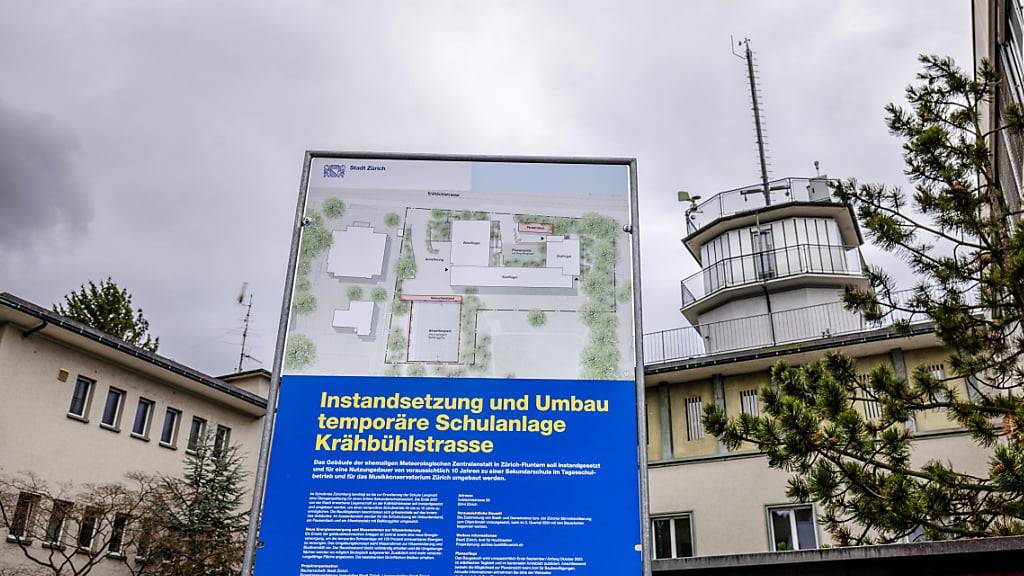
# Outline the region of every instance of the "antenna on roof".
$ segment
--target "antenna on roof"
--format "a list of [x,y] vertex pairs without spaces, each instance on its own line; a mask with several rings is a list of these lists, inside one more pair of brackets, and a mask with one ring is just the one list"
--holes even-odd
[[242,372],[243,360],[249,359],[259,363],[259,360],[246,353],[245,349],[249,328],[253,303],[253,295],[248,289],[248,282],[243,282],[240,290],[236,298],[236,302],[246,308],[246,313],[243,320],[243,330],[242,335],[241,348],[236,372]]
[[[761,98],[756,82],[754,62],[754,53],[750,47],[750,39],[746,38],[737,42],[730,36],[732,51],[733,55],[746,61],[756,134],[763,192],[766,206],[771,204],[770,197],[765,147],[765,140],[761,117]],[[743,54],[736,52],[737,47],[743,47]]]

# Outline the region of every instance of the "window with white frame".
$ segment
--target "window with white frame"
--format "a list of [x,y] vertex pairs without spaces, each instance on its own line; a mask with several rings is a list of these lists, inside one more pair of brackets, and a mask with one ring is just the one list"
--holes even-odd
[[78,548],[85,550],[92,550],[92,548],[100,520],[101,510],[96,508],[87,508],[84,512],[80,523],[77,544]]
[[120,419],[126,393],[124,391],[110,386],[104,405],[104,409],[101,419],[101,425],[106,428],[117,430],[119,427]]
[[180,418],[181,412],[176,409],[168,407],[166,410],[160,440],[161,445],[172,448],[176,446],[176,442],[178,430],[178,425]]
[[[877,400],[869,399],[862,400],[864,411],[864,415],[867,420],[880,420],[882,416],[882,409],[881,405]],[[859,385],[865,390],[869,390],[871,386],[870,382],[871,378],[870,374],[866,373],[861,373],[856,375]]]
[[135,416],[133,423],[132,434],[138,438],[147,439],[151,421],[154,402],[144,398],[140,398],[137,405]]
[[754,417],[758,417],[760,414],[759,408],[758,391],[754,389],[740,391],[741,409],[742,413]]
[[44,543],[51,546],[58,546],[62,545],[65,529],[68,517],[73,507],[73,503],[68,501],[54,500],[51,507],[50,514],[44,534]]
[[812,505],[798,505],[795,506],[768,507],[768,525],[772,551],[781,551],[811,549],[818,548],[816,525]]
[[[944,380],[946,377],[944,364],[938,364],[927,365],[926,369],[932,378],[938,381]],[[943,392],[940,391],[936,396],[936,400],[940,402],[945,402],[949,400],[948,396]],[[931,410],[934,412],[940,412],[945,411],[945,407],[936,407]]]
[[218,425],[216,431],[214,442],[214,447],[213,454],[218,457],[222,452],[228,448],[230,444],[230,438],[231,428],[222,425]]
[[652,519],[652,538],[655,559],[685,558],[694,556],[693,542],[692,514],[682,514],[676,516]]
[[770,279],[775,277],[775,257],[773,236],[771,228],[764,228],[759,230],[755,229],[751,230],[751,234],[754,256],[754,266],[757,280],[761,280]]
[[199,417],[193,417],[191,424],[188,441],[187,448],[188,451],[195,451],[204,440],[204,438],[206,431],[206,420]]
[[25,540],[31,538],[31,527],[35,517],[40,499],[40,495],[27,492],[20,492],[16,504],[10,527],[8,538],[10,540]]
[[110,537],[107,544],[108,552],[113,555],[123,555],[124,539],[129,518],[127,514],[120,513],[115,515],[114,519],[111,525]]
[[701,397],[690,397],[685,400],[686,411],[687,439],[690,441],[700,440],[704,438],[704,429],[701,421],[702,411],[703,407]]
[[86,377],[78,376],[76,382],[68,412],[68,416],[81,419],[87,419],[87,414],[91,397],[94,382]]

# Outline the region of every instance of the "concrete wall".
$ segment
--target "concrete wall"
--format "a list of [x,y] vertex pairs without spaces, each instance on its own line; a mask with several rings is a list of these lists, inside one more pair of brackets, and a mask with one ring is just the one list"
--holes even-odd
[[659,399],[660,395],[659,387],[648,387],[646,390],[645,402],[647,431],[647,457],[649,461],[659,460],[662,459],[662,429],[660,403]]
[[[650,489],[650,511],[652,515],[692,513],[695,556],[765,552],[770,551],[766,511],[768,506],[788,503],[785,493],[789,473],[769,468],[764,457],[756,455],[745,455],[696,460],[652,467],[649,471]],[[954,462],[958,468],[970,473],[984,473],[989,451],[981,449],[965,434],[949,436],[923,437],[915,442],[912,460],[916,466],[931,460]],[[819,545],[832,542],[819,525],[817,530]]]
[[[676,458],[681,458],[706,454],[717,452],[717,440],[711,434],[704,434],[704,438],[691,440],[688,436],[687,426],[688,422],[687,405],[686,401],[690,398],[699,398],[702,405],[713,402],[714,394],[711,382],[705,381],[674,385],[669,388],[669,399],[671,415],[672,445],[672,455]],[[703,430],[702,424],[697,425]]]
[[[4,394],[0,406],[0,475],[13,476],[31,471],[54,485],[67,483],[73,493],[75,485],[123,482],[126,473],[133,471],[178,476],[182,473],[189,431],[193,415],[207,420],[207,430],[212,431],[220,424],[231,428],[231,442],[239,445],[250,475],[246,485],[251,483],[259,445],[262,419],[252,417],[211,399],[178,389],[105,360],[65,346],[38,334],[23,339],[20,331],[10,325],[0,325],[0,390]],[[94,380],[86,422],[67,415],[78,375]],[[100,426],[105,399],[110,386],[126,391],[118,432]],[[148,441],[133,437],[130,431],[140,396],[155,402]],[[160,435],[165,412],[168,406],[181,411],[175,449],[160,445]],[[15,544],[0,540],[0,567],[21,559],[21,552]],[[106,562],[94,574],[121,573]],[[69,373],[65,382],[60,381],[57,376],[62,369]],[[0,527],[0,538],[7,538],[6,529]],[[72,534],[77,534],[77,527],[72,526]]]
[[651,515],[691,512],[694,541],[694,554],[699,556],[769,551],[765,506],[786,502],[785,490],[788,474],[768,467],[764,457],[755,456],[726,458],[651,468],[649,472]]

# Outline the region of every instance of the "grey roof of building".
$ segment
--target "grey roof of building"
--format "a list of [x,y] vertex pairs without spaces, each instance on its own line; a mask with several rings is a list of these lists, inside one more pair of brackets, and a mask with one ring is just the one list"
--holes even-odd
[[217,376],[217,378],[224,381],[228,381],[245,378],[258,375],[268,379],[272,378],[272,373],[264,368],[257,368],[255,369],[245,370],[238,372],[234,372]]
[[34,317],[43,323],[61,328],[89,339],[122,353],[149,363],[162,369],[187,378],[222,393],[226,394],[263,409],[267,408],[267,400],[222,380],[206,374],[170,359],[148,351],[93,328],[6,292],[0,294],[0,304],[7,307]]

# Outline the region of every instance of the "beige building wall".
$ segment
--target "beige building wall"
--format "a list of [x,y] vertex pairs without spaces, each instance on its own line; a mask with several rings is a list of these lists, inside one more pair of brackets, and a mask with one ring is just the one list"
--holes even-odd
[[[744,374],[733,376],[727,376],[723,378],[724,393],[726,414],[731,418],[738,417],[742,412],[742,403],[741,394],[752,390],[759,394],[760,389],[769,382],[769,372],[755,372],[750,374]],[[749,452],[755,450],[754,444],[745,442],[733,452]],[[760,410],[760,400],[758,406]]]
[[648,388],[645,400],[646,413],[647,447],[647,457],[649,461],[659,460],[662,459],[662,440],[661,413],[659,401],[659,391],[657,387]]
[[[29,471],[56,485],[66,483],[73,493],[75,485],[124,482],[126,473],[136,471],[157,475],[181,476],[192,417],[204,418],[211,433],[220,425],[230,428],[230,442],[239,445],[250,477],[245,482],[249,487],[255,469],[262,425],[261,408],[253,405],[248,413],[217,399],[226,397],[226,393],[210,389],[208,395],[189,391],[38,334],[23,337],[22,329],[11,324],[0,324],[0,390],[4,394],[0,406],[0,475],[15,476]],[[108,390],[112,387],[126,392],[117,429],[102,427],[100,423]],[[70,417],[68,413],[78,376],[94,381],[85,418]],[[148,434],[143,439],[132,435],[132,428],[136,407],[141,397],[154,402]],[[7,541],[6,529],[0,527],[0,567],[25,562],[18,545]],[[179,409],[178,427],[172,447],[159,441],[167,408]],[[100,575],[125,573],[109,559],[91,573]],[[68,526],[69,534],[77,535],[77,526],[72,521]],[[67,372],[66,380],[61,380],[62,370]]]
[[704,404],[713,402],[713,388],[712,383],[705,381],[674,385],[669,388],[669,396],[672,432],[672,453],[674,458],[681,458],[716,453],[718,444],[716,438],[708,433],[699,438],[690,438],[688,431],[688,426],[693,415],[687,412],[687,401],[694,399],[701,403],[701,409],[698,413],[693,425],[703,433],[703,427],[699,419]]
[[[651,517],[684,513],[691,514],[694,542],[694,554],[698,556],[766,552],[770,550],[767,511],[769,506],[790,504],[785,495],[789,473],[769,468],[765,458],[759,455],[735,455],[654,466],[649,469]],[[913,462],[918,466],[928,461],[954,462],[961,471],[981,474],[985,472],[990,451],[980,449],[965,432],[952,435],[922,437],[914,443]],[[831,539],[816,522],[819,544],[831,544]]]
[[[709,379],[701,374],[691,382],[662,383],[670,389],[671,427],[673,458],[654,463],[649,467],[650,513],[653,518],[690,514],[695,556],[766,552],[771,550],[767,511],[769,507],[794,504],[786,499],[787,472],[771,469],[764,456],[754,452],[754,446],[748,443],[731,452],[721,453],[716,439],[709,435],[697,442],[687,441],[685,399],[700,396],[705,403],[715,402],[713,377]],[[953,464],[958,470],[984,475],[991,452],[981,448],[942,411],[915,416],[918,428],[912,459],[916,466],[934,460]],[[744,373],[741,362],[723,366],[730,374],[719,376],[726,413],[733,418],[741,413],[741,391],[759,389],[770,380],[764,365],[751,365],[750,372]],[[902,357],[908,377],[917,366],[932,366],[947,363],[945,350],[932,344],[922,348],[902,351]],[[900,351],[880,352],[893,346],[880,345],[855,360],[858,373],[866,373],[878,366],[886,366],[900,374],[900,369],[894,362]],[[658,386],[647,387],[649,435],[653,442],[662,435],[656,426],[660,421],[655,414],[661,410]],[[794,365],[820,358],[823,353],[818,352],[787,362]],[[816,522],[818,546],[830,544],[828,536]],[[672,375],[659,374],[658,380],[687,378],[685,371]],[[662,454],[649,447],[648,455]],[[845,353],[853,355],[856,351],[848,348]],[[958,391],[966,393],[961,381]],[[856,408],[864,414],[864,405]]]
[[[916,369],[922,367],[928,372],[935,372],[935,377],[950,377],[950,371],[947,354],[941,349],[907,351],[905,356],[908,378],[912,378]],[[914,417],[919,433],[954,429],[960,426],[951,418],[945,410],[936,409],[916,412]],[[959,378],[948,382],[959,400],[967,400],[967,388],[963,379]]]

